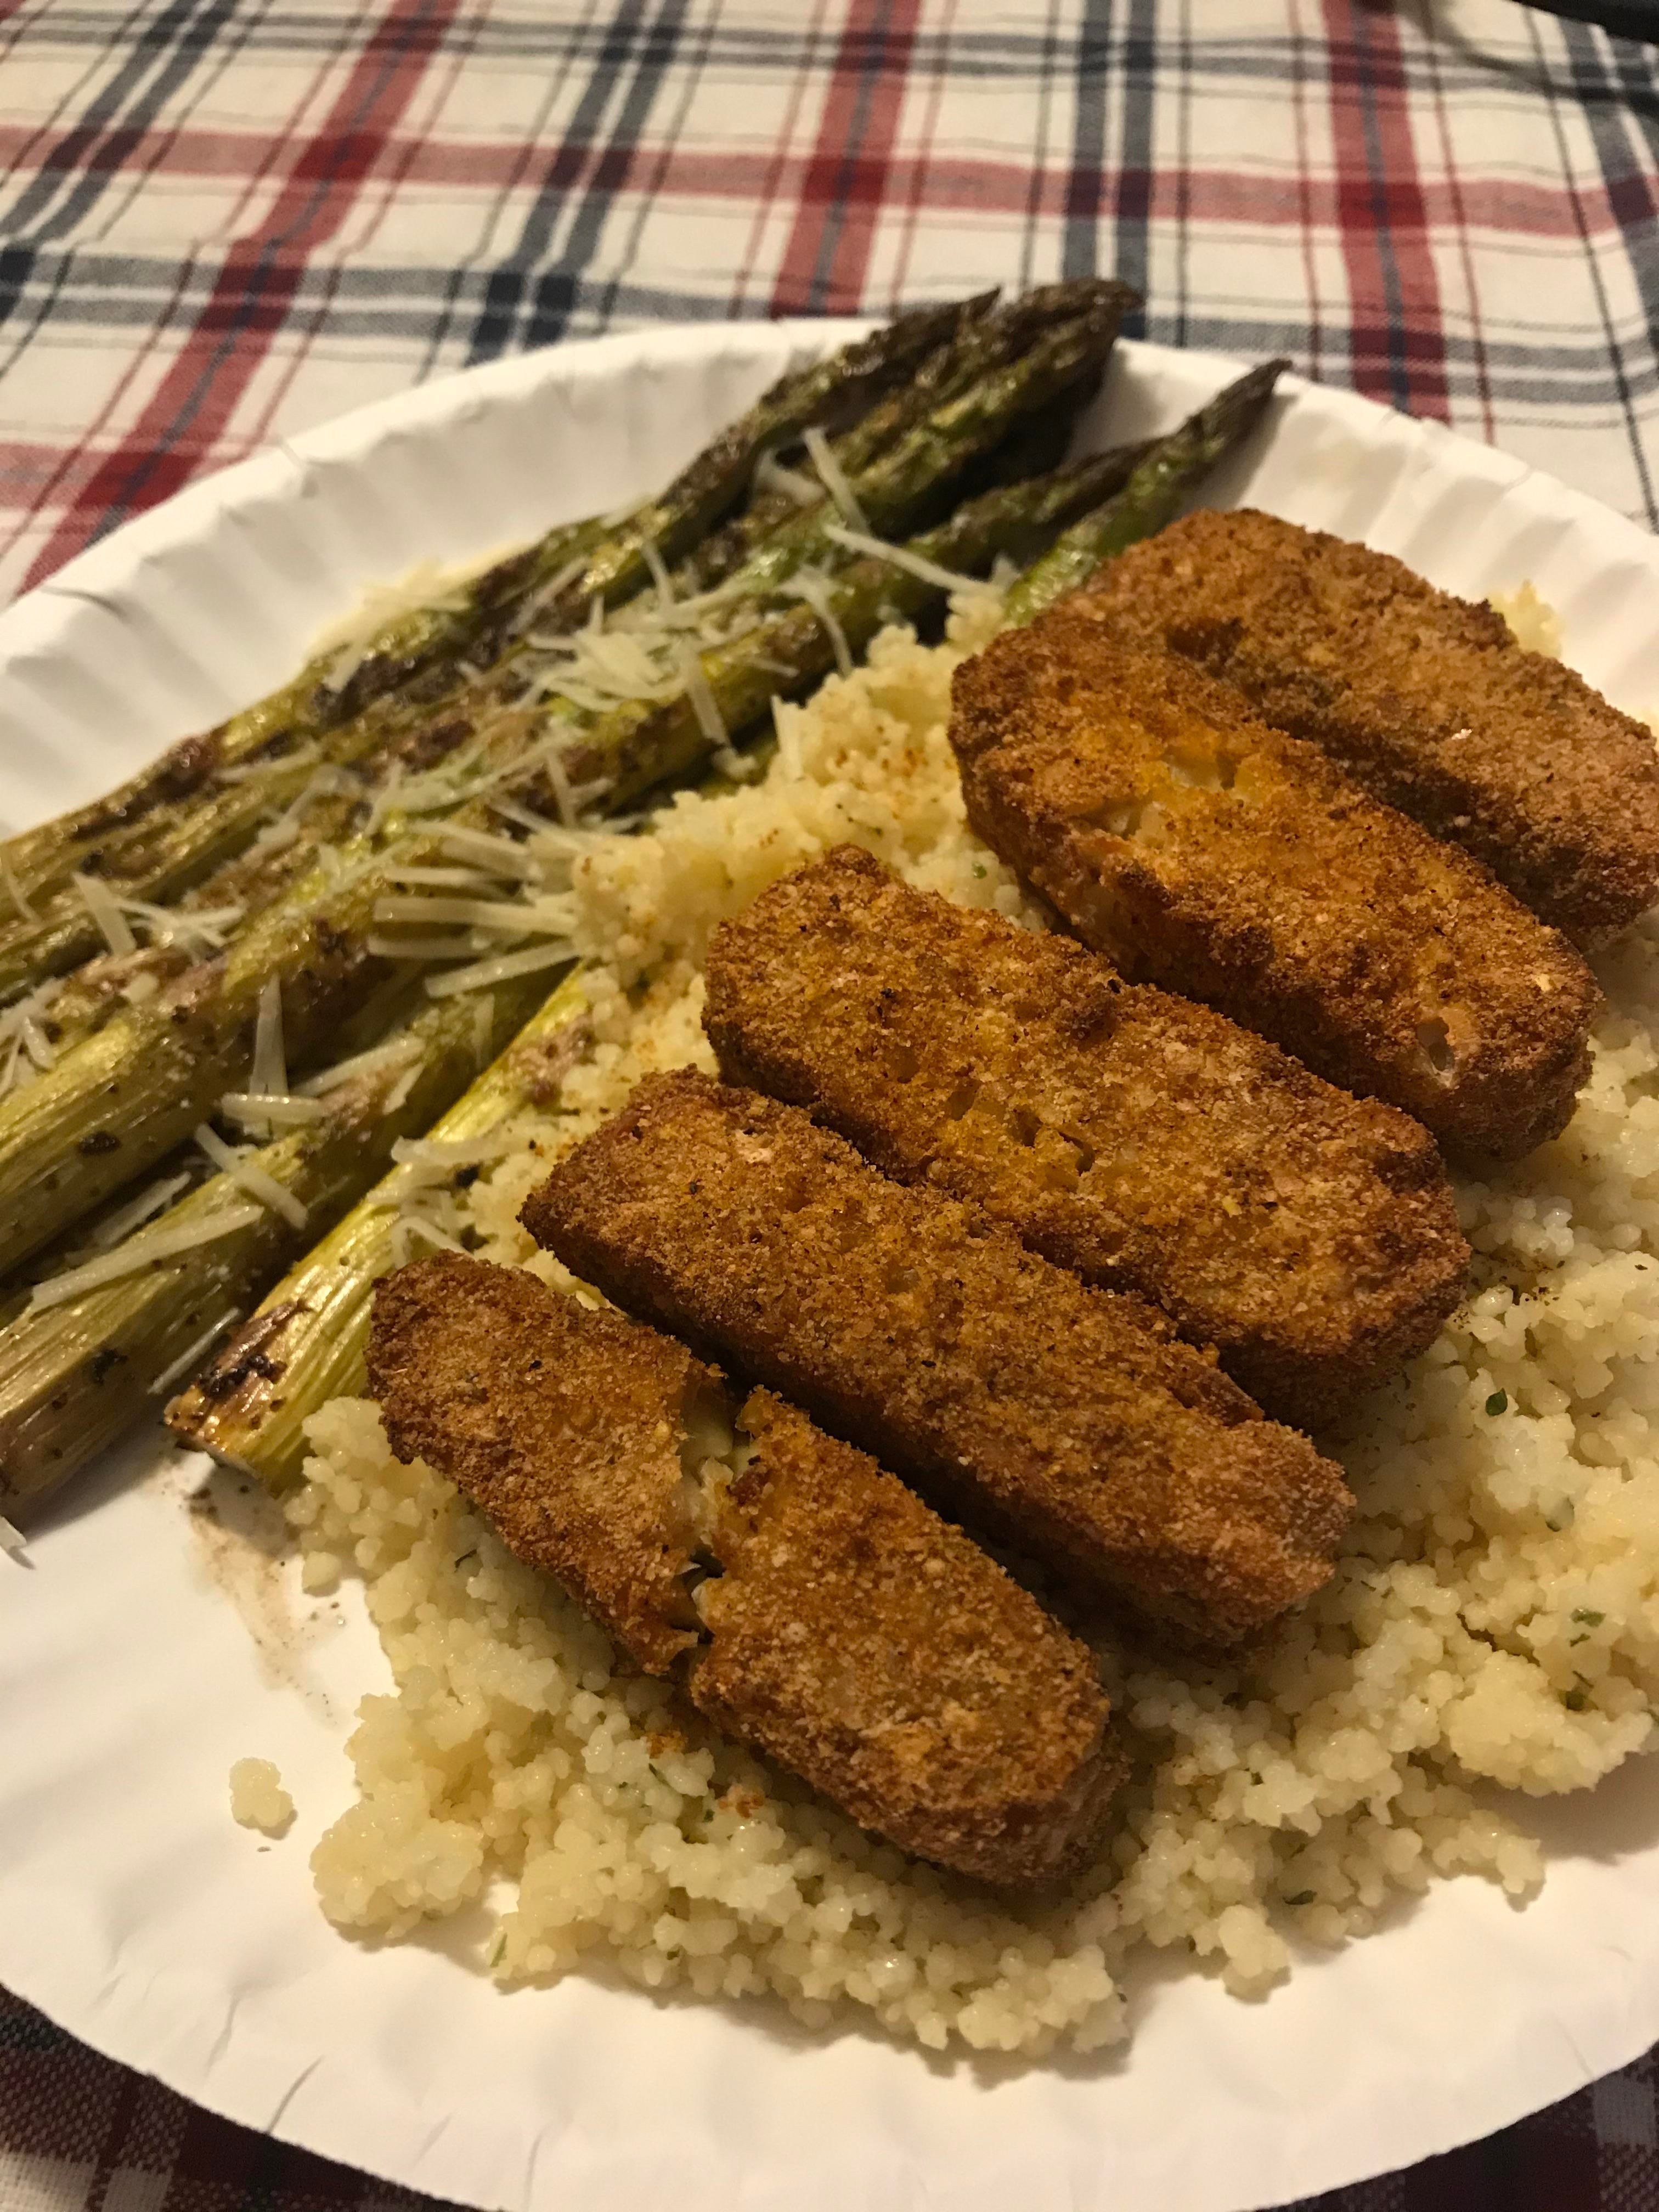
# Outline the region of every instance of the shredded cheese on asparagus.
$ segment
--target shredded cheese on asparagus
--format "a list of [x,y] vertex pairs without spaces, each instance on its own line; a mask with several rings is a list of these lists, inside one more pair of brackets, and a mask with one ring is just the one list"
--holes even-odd
[[324,1097],[343,1085],[402,1063],[410,1058],[423,1056],[424,1048],[418,1039],[406,1036],[337,1062],[300,1083],[295,1088],[299,1097]]
[[109,1216],[93,1233],[91,1242],[96,1249],[107,1249],[124,1241],[147,1220],[164,1208],[187,1188],[191,1179],[187,1172],[151,1182],[137,1197]]
[[870,526],[848,480],[835,457],[828,437],[820,426],[810,426],[803,432],[803,443],[828,494],[847,522],[860,532],[868,532]]
[[491,986],[497,982],[574,959],[576,949],[568,940],[539,945],[427,978],[425,990],[436,1000]]
[[256,1204],[231,1205],[202,1219],[169,1230],[162,1228],[131,1239],[108,1255],[35,1284],[31,1293],[30,1308],[36,1310],[58,1306],[160,1261],[174,1259],[264,1219],[265,1209]]
[[854,665],[848,638],[833,606],[828,578],[819,570],[802,569],[784,587],[793,596],[799,598],[812,610],[830,637],[839,672],[844,677],[852,675]]
[[62,988],[60,979],[48,980],[0,1012],[0,1096],[21,1086],[52,1065],[57,1050],[41,1026],[41,1019]]
[[96,877],[76,872],[72,879],[110,951],[118,956],[128,955],[137,951],[137,939],[116,895],[110,886]]
[[762,493],[780,493],[802,508],[817,505],[823,495],[823,488],[799,471],[789,469],[780,463],[775,452],[769,450],[763,453],[756,467],[754,482],[756,491]]
[[222,1112],[249,1127],[283,1127],[299,1126],[320,1119],[326,1110],[319,1099],[289,1093],[227,1092],[218,1102]]
[[879,559],[947,592],[981,592],[992,588],[982,580],[947,568],[900,545],[896,545],[863,531],[831,524],[825,526],[825,535],[843,547],[865,557]]
[[308,1212],[302,1202],[246,1154],[226,1144],[205,1122],[193,1131],[193,1139],[212,1164],[263,1206],[276,1213],[295,1229],[304,1229]]
[[147,1395],[157,1396],[165,1395],[175,1382],[191,1372],[210,1346],[238,1318],[234,1310],[200,1333],[179,1356],[156,1376],[149,1385]]

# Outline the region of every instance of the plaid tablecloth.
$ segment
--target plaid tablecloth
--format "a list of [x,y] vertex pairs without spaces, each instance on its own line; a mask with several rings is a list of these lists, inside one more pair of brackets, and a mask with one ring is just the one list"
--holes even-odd
[[[886,308],[985,285],[1114,270],[1146,292],[1145,334],[1188,345],[1288,354],[1311,374],[1498,442],[1650,525],[1659,526],[1659,48],[1495,0],[0,0],[0,584],[3,599],[194,476],[368,400],[499,353],[641,321]],[[414,2201],[202,2114],[0,1996],[0,2207],[6,2212],[283,2212]],[[1320,2202],[1351,2212],[1659,2212],[1653,2059],[1482,2145]],[[1623,0],[1626,21],[1659,21],[1659,0]]]

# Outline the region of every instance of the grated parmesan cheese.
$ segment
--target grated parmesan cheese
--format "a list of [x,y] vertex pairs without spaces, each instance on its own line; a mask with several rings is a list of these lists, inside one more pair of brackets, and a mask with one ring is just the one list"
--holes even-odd
[[400,1138],[392,1146],[392,1158],[398,1166],[425,1170],[447,1177],[459,1169],[483,1164],[505,1156],[517,1142],[510,1129],[504,1124],[476,1138],[456,1139],[426,1138]]
[[175,1382],[191,1372],[210,1346],[238,1317],[233,1310],[195,1338],[182,1353],[155,1376],[149,1385],[147,1395],[157,1396],[165,1395]]
[[274,976],[268,979],[261,988],[258,1006],[250,1091],[257,1095],[286,1095],[289,1090],[280,979]]
[[782,587],[790,595],[799,599],[809,606],[823,626],[832,645],[838,671],[844,678],[853,673],[854,664],[849,644],[831,599],[828,578],[818,569],[803,569]]
[[24,1085],[54,1063],[57,1050],[40,1027],[39,1020],[62,988],[61,979],[52,978],[0,1012],[0,1096]]
[[717,750],[730,748],[730,734],[696,647],[689,642],[681,647],[681,672],[684,688],[702,732]]
[[246,1153],[225,1143],[205,1122],[193,1131],[194,1140],[213,1164],[264,1206],[275,1212],[297,1230],[304,1228],[308,1213],[303,1203]]
[[825,535],[842,546],[864,556],[881,560],[950,593],[988,591],[992,587],[982,580],[950,569],[905,548],[890,543],[866,532],[831,524],[825,526]]
[[343,1084],[398,1064],[409,1058],[423,1055],[423,1048],[418,1039],[406,1036],[340,1061],[298,1084],[295,1093],[302,1097],[324,1097]]
[[848,524],[858,531],[867,532],[871,527],[849,482],[836,458],[826,434],[819,426],[811,426],[803,432],[803,444],[829,495]]
[[482,866],[501,875],[536,873],[536,865],[531,855],[510,838],[468,828],[452,826],[444,831],[442,842],[462,858],[471,854]]
[[256,1204],[230,1206],[203,1219],[170,1230],[161,1229],[132,1238],[105,1257],[35,1284],[31,1292],[30,1309],[36,1310],[57,1306],[159,1261],[176,1258],[262,1220],[264,1210]]
[[137,939],[113,890],[98,878],[76,872],[71,878],[111,952],[118,956],[130,955],[137,949]]
[[171,1202],[187,1188],[192,1177],[186,1172],[154,1181],[136,1197],[113,1213],[92,1232],[91,1243],[94,1249],[107,1249],[122,1242],[142,1224]]
[[426,989],[430,997],[439,999],[492,986],[497,982],[574,959],[574,948],[568,940],[539,945],[427,978]]
[[572,917],[568,900],[546,896],[524,897],[514,900],[424,899],[392,896],[376,901],[374,918],[388,921],[430,920],[520,934],[539,929],[568,929]]
[[778,461],[775,450],[763,451],[755,470],[754,485],[757,493],[780,493],[803,508],[817,505],[823,495],[823,488],[801,473],[786,467]]
[[647,537],[641,539],[641,550],[647,566],[651,574],[659,608],[665,611],[675,605],[675,594],[666,567],[657,543],[653,538]]
[[247,1126],[301,1126],[321,1118],[325,1110],[319,1099],[289,1093],[227,1093],[217,1102],[221,1111]]

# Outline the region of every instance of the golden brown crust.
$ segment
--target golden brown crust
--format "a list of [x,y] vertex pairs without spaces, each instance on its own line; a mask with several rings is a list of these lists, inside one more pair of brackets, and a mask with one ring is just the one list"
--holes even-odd
[[1214,1344],[1234,1379],[1285,1420],[1315,1425],[1425,1347],[1461,1294],[1469,1256],[1435,1144],[1408,1115],[1336,1090],[1274,1047],[1206,1008],[1121,980],[1106,961],[1069,941],[908,888],[860,849],[846,845],[781,881],[714,935],[708,954],[705,1026],[727,1079],[806,1108],[888,1174],[979,1203],[1045,1256],[1106,1287],[1136,1291],[1162,1306],[1191,1341]]
[[970,1541],[863,1453],[826,1435],[794,1408],[757,1389],[738,1417],[757,1454],[725,1497],[711,1542],[723,1571],[697,1593],[711,1641],[690,1673],[690,1697],[720,1727],[757,1745],[901,1847],[991,1882],[1036,1884],[1073,1871],[1093,1855],[1124,1761],[1106,1732],[1108,1708],[1091,1655]]
[[647,1672],[675,1675],[694,1651],[687,1694],[712,1721],[791,1769],[900,1847],[986,1881],[1031,1885],[1080,1865],[1094,1849],[1123,1765],[1091,1656],[985,1554],[867,1458],[765,1392],[753,1394],[740,1417],[756,1449],[743,1472],[714,1502],[696,1548],[712,1551],[720,1571],[699,1589],[700,1631],[688,1589],[694,1514],[684,1500],[688,1399],[717,1389],[717,1377],[677,1344],[612,1312],[587,1310],[526,1272],[444,1252],[389,1276],[377,1290],[369,1373],[395,1452],[425,1458],[474,1502],[517,1558],[559,1580]]
[[1195,513],[1103,568],[1086,590],[1098,612],[1137,638],[1155,638],[1239,687],[1267,720],[1321,747],[1377,798],[1471,853],[1534,910],[1585,948],[1606,941],[1659,897],[1659,757],[1650,732],[1609,704],[1570,667],[1521,647],[1495,610],[1439,592],[1392,556],[1254,511]]
[[441,1251],[403,1268],[377,1285],[368,1356],[369,1389],[380,1404],[388,1439],[399,1459],[423,1458],[450,1478],[480,1508],[518,1558],[558,1579],[643,1669],[664,1674],[698,1640],[684,1579],[692,1560],[692,1530],[683,1498],[680,1447],[687,1399],[717,1382],[683,1346],[615,1313],[587,1311],[526,1272]]
[[1127,643],[1074,594],[1025,630],[1006,633],[956,672],[951,726],[971,824],[1055,906],[1080,936],[1134,976],[1198,999],[1274,1041],[1342,1089],[1381,1098],[1413,1114],[1446,1143],[1503,1157],[1518,1156],[1565,1127],[1589,1067],[1588,1034],[1600,997],[1581,957],[1465,854],[1371,799],[1322,752],[1258,720],[1237,691],[1159,646]]
[[803,1113],[685,1070],[642,1082],[625,1109],[557,1166],[521,1213],[535,1237],[618,1302],[796,1401],[817,1419],[910,1479],[950,1516],[1012,1538],[1084,1588],[1215,1642],[1246,1637],[1324,1583],[1352,1504],[1339,1470],[1296,1433],[1272,1424],[1208,1358],[1177,1340],[1167,1318],[1137,1298],[1088,1287],[955,1200],[887,1181]]

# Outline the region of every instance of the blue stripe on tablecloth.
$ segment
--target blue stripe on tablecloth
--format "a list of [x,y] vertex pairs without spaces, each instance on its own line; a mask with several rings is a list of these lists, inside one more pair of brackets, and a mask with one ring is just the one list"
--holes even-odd
[[[1635,410],[1636,385],[1626,364],[1610,307],[1604,276],[1590,242],[1552,87],[1549,90],[1550,113],[1560,153],[1563,178],[1570,185],[1571,202],[1583,242],[1606,344],[1608,365],[1650,527],[1659,527],[1659,508]],[[1626,143],[1599,109],[1607,90],[1597,46],[1601,34],[1565,21],[1558,27],[1577,81],[1582,74],[1593,81],[1593,95],[1581,104],[1611,204],[1618,213],[1618,185],[1626,171]],[[1631,232],[1620,214],[1620,229],[1626,256],[1636,273]],[[1637,379],[1651,376],[1655,356],[1650,337]],[[1651,295],[1644,287],[1644,304],[1651,331],[1655,310]],[[1534,21],[1532,35],[1539,39]]]
[[[628,147],[629,124],[635,130],[655,95],[669,54],[657,45],[658,21],[645,23],[647,0],[619,0],[601,35],[592,67],[571,119],[510,252],[487,279],[483,307],[467,342],[468,362],[493,358],[513,343],[546,343],[565,332],[585,264],[597,240],[615,186],[592,184],[584,191],[559,265],[532,295],[532,281],[585,170],[596,179],[603,168],[593,158],[604,118],[626,80],[617,124],[604,142],[605,148]],[[520,331],[526,297],[532,298],[527,331]]]
[[1097,274],[1097,226],[1104,179],[1106,129],[1106,90],[1113,0],[1085,0],[1082,21],[1069,63],[1074,85],[1074,123],[1060,273],[1066,278],[1086,277]]
[[173,0],[156,23],[139,28],[133,52],[89,105],[85,115],[50,149],[10,210],[0,210],[0,236],[29,234],[35,244],[55,238],[91,212],[120,169],[113,156],[123,133],[141,131],[154,122],[167,101],[199,65],[211,42],[234,14],[239,0]]
[[[1116,77],[1121,112],[1118,178],[1110,252],[1103,256],[1096,246],[1100,264],[1149,297],[1151,290],[1149,224],[1153,161],[1154,91],[1158,82],[1157,0],[1127,0],[1124,37],[1117,59]],[[1132,337],[1144,336],[1146,326],[1144,309],[1125,318],[1125,333]]]

